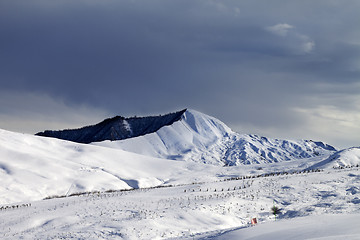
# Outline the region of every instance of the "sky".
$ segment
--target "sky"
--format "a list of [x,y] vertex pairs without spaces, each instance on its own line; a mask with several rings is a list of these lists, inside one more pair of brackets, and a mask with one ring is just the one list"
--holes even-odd
[[276,138],[321,140],[340,148],[360,146],[360,0],[304,0],[300,1],[278,0],[105,0],[22,0],[0,0],[0,128],[17,132],[34,133],[47,129],[59,129],[79,127],[96,123],[108,117],[119,115],[127,117],[163,114],[187,108],[194,109],[217,118],[239,133],[250,133]]

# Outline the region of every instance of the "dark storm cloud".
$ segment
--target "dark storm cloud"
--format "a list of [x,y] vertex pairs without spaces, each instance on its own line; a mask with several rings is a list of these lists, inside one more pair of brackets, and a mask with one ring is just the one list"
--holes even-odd
[[[260,131],[275,128],[267,133],[283,135],[296,125],[306,122],[307,117],[304,112],[294,113],[294,109],[329,103],[329,94],[336,94],[341,89],[341,96],[359,95],[359,88],[352,86],[358,82],[360,74],[359,46],[360,32],[357,27],[359,19],[357,11],[360,7],[359,1],[290,1],[203,1],[198,0],[166,1],[114,1],[110,0],[100,1],[30,1],[2,0],[0,4],[0,75],[2,91],[45,93],[55,99],[61,99],[66,105],[76,107],[81,104],[121,115],[161,113],[185,107],[191,107],[215,116],[234,127],[240,126],[250,126],[249,132],[256,130]],[[324,90],[323,85],[329,86]]]

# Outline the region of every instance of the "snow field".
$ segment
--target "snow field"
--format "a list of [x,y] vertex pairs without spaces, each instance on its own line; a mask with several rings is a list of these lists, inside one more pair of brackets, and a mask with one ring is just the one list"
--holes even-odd
[[[181,120],[154,133],[122,141],[97,143],[88,145],[0,130],[0,239],[196,239],[221,237],[221,233],[233,229],[243,228],[247,231],[265,226],[263,232],[268,234],[266,224],[274,224],[274,217],[269,210],[274,204],[281,209],[278,222],[296,218],[310,217],[310,222],[320,216],[344,216],[350,213],[360,214],[360,195],[359,180],[360,148],[352,148],[336,152],[330,146],[311,141],[291,141],[270,139],[253,135],[242,135],[232,132],[225,124],[214,118],[191,110],[185,112]],[[257,217],[260,224],[255,228],[247,228],[252,217]],[[287,236],[300,233],[287,228],[279,228]],[[41,200],[56,195],[65,197]],[[172,184],[172,187],[148,188]],[[341,233],[353,236],[351,231],[347,230]],[[244,231],[234,233],[234,240]],[[323,169],[319,172],[310,172],[315,169]]]
[[[10,132],[0,129],[0,204],[12,203],[33,200],[39,200],[46,197],[56,195],[68,195],[79,192],[92,191],[105,191],[111,189],[127,189],[156,186],[166,184],[175,184],[188,183],[199,181],[211,181],[228,176],[235,176],[251,174],[260,174],[273,171],[286,171],[290,169],[299,170],[319,164],[319,167],[330,167],[335,161],[341,161],[344,166],[360,162],[359,149],[355,148],[350,151],[339,152],[331,158],[327,158],[334,152],[327,147],[321,148],[313,141],[291,141],[270,139],[253,135],[241,135],[233,132],[222,122],[214,118],[192,110],[188,110],[183,115],[181,120],[176,122],[170,126],[166,126],[154,133],[122,141],[108,142],[93,144],[80,144],[61,140]],[[315,154],[320,151],[320,157],[306,158]],[[226,167],[222,166],[235,164],[239,166]],[[243,158],[248,159],[244,163]]]
[[334,215],[348,213],[360,213],[360,191],[358,187],[360,182],[359,167],[349,169],[332,169],[320,172],[303,173],[244,179],[239,180],[198,183],[172,187],[105,193],[97,193],[58,199],[54,199],[32,202],[30,207],[12,208],[0,211],[0,238],[5,239],[23,238],[28,239],[155,239],[166,239],[170,238],[181,239],[201,238],[205,232],[216,236],[221,231],[231,228],[247,227],[251,218],[256,217],[260,224],[274,221],[274,216],[269,212],[273,204],[281,208],[280,220],[308,216],[315,216],[327,214]]
[[253,174],[260,174],[273,171],[283,171],[291,169],[297,170],[322,160],[328,156],[311,159],[303,159],[281,163],[226,167],[193,162],[175,161],[147,156],[112,148],[92,145],[81,144],[54,139],[9,132],[0,129],[0,204],[6,204],[27,201],[39,200],[49,196],[58,195],[68,195],[79,192],[94,191],[105,191],[111,189],[127,189],[149,187],[165,184],[184,184],[194,182],[213,181],[226,177]]
[[255,227],[251,228],[241,228],[237,230],[214,233],[195,239],[211,240],[209,239],[226,240],[266,240],[270,239],[285,240],[291,239],[296,240],[310,239],[317,240],[336,240],[341,239],[352,240],[356,240],[360,239],[360,228],[356,227],[360,225],[360,214],[334,214],[314,215],[292,219],[283,220],[259,224]]

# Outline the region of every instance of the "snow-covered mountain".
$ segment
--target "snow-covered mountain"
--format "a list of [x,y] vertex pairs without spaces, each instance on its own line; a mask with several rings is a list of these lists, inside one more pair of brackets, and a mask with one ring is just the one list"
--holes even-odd
[[344,168],[349,167],[360,166],[360,147],[351,147],[353,148],[349,148],[338,151],[331,155],[327,158],[324,160],[317,163],[310,167],[308,168],[310,169],[314,169],[335,168]]
[[255,135],[240,134],[233,131],[221,121],[217,119],[196,111],[188,109],[182,113],[181,118],[170,125],[162,127],[156,132],[141,136],[113,142],[107,141],[95,144],[113,148],[119,148],[128,151],[150,156],[175,160],[180,160],[229,166],[238,165],[281,162],[296,159],[300,159],[313,157],[321,155],[328,155],[337,150],[335,148],[322,142],[317,142],[309,140],[301,140],[297,141],[287,140],[272,139]]
[[[242,135],[234,132],[222,122],[214,118],[193,110],[186,110],[181,113],[180,117],[176,114],[161,119],[179,119],[170,125],[163,126],[155,132],[123,140],[98,142],[90,144],[84,144],[52,138],[15,133],[0,129],[0,204],[5,203],[39,199],[53,195],[67,195],[78,192],[149,187],[167,184],[182,184],[186,183],[216,180],[220,178],[287,170],[291,169],[295,170],[311,166],[325,159],[333,152],[334,148],[321,142],[305,141],[291,141],[271,139],[250,135]],[[239,165],[238,166],[224,168],[223,166]],[[143,126],[141,120],[137,123]],[[152,121],[159,123],[159,119]]]
[[[359,176],[360,148],[356,147],[335,152],[333,147],[323,143],[308,140],[290,141],[236,133],[219,120],[193,110],[186,110],[172,120],[162,127],[158,119],[153,119],[159,129],[147,134],[121,140],[96,142],[85,144],[58,139],[11,132],[0,129],[0,227],[0,239],[69,239],[217,239],[242,239],[251,219],[255,217],[263,228],[256,229],[258,239],[283,236],[293,238],[302,233],[305,238],[315,237],[336,239],[342,236],[357,240],[360,235],[356,227],[360,206]],[[289,226],[274,235],[273,225],[266,226],[266,222],[274,222],[274,217],[269,209],[275,205],[280,208],[279,223]],[[293,229],[294,223],[305,224],[309,221],[316,226]],[[132,131],[135,125],[121,122],[125,128]],[[63,197],[40,201],[44,197],[59,195]],[[321,225],[329,225],[325,231],[315,231]],[[302,171],[315,168],[327,169],[323,171]],[[158,188],[136,189],[162,185],[168,187]],[[221,234],[232,229],[240,229],[236,232]],[[105,123],[100,135],[105,136]],[[115,191],[122,189],[135,189],[134,191]],[[286,222],[290,218],[298,218],[297,220]],[[138,125],[144,126],[139,118]]]

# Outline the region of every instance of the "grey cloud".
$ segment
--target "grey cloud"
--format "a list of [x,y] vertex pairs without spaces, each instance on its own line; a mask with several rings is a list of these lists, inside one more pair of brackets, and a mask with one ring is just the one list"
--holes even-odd
[[41,93],[32,93],[21,91],[4,91],[0,90],[0,104],[1,108],[0,115],[0,128],[8,130],[24,132],[33,134],[46,129],[60,129],[75,128],[92,124],[112,115],[102,109],[98,109],[82,104],[74,104],[68,105],[61,99],[56,99]]
[[[286,131],[295,126],[309,124],[301,114],[294,114],[293,109],[324,102],[326,94],[338,94],[345,97],[351,90],[355,95],[359,91],[351,87],[359,78],[359,31],[357,26],[359,1],[348,1],[346,5],[341,1],[261,1],[207,1],[203,0],[161,1],[112,1],[49,1],[41,0],[30,1],[5,0],[0,2],[0,75],[2,91],[17,91],[46,94],[55,99],[62,99],[65,105],[75,108],[81,104],[115,114],[128,115],[142,115],[167,112],[186,107],[191,107],[215,116],[233,126],[253,126],[253,130],[273,129],[272,134],[286,135]],[[282,34],[274,34],[267,28],[285,23]],[[320,86],[327,85],[333,86],[326,91]]]

